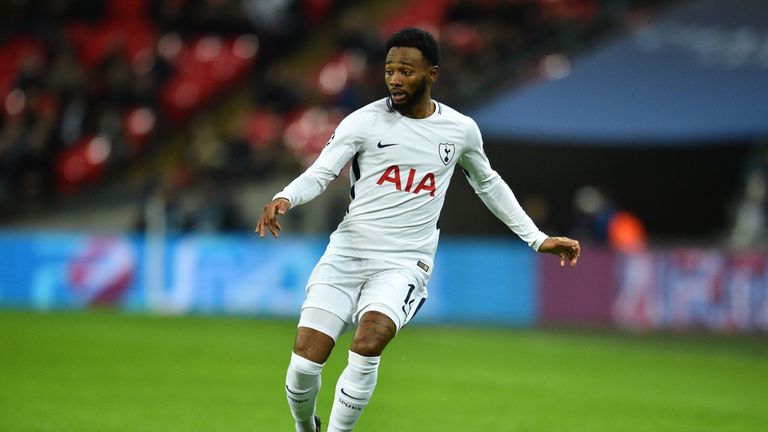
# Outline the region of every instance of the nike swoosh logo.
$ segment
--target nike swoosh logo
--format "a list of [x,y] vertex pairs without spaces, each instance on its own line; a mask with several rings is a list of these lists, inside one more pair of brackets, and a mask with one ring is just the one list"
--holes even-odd
[[296,392],[292,391],[286,384],[286,390],[290,393],[297,396],[303,396],[309,393],[311,391],[309,390],[302,392]]
[[360,398],[354,397],[350,395],[346,392],[345,391],[343,387],[341,390],[341,393],[350,398],[353,399],[361,401],[362,401],[366,400],[364,398]]
[[378,148],[384,148],[386,147],[398,145],[398,143],[384,144],[380,143],[382,142],[380,140],[377,145]]

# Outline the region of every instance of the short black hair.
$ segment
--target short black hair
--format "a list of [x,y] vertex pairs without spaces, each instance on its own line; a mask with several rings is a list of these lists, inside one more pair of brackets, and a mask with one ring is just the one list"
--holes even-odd
[[433,35],[424,30],[412,27],[407,27],[398,31],[391,35],[386,44],[386,52],[395,47],[409,47],[418,49],[424,58],[433,66],[438,66],[440,58],[440,50],[437,42]]

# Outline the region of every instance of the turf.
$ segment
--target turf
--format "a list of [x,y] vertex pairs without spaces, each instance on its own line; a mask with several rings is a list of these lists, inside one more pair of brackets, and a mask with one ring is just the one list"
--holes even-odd
[[[476,431],[676,431],[764,431],[768,422],[768,338],[681,335],[631,336],[610,332],[578,332],[413,326],[402,333],[385,352],[377,392],[355,431],[383,432]],[[294,334],[293,322],[245,318],[157,317],[103,313],[42,313],[0,311],[0,431],[163,431],[293,431],[284,397],[284,374]],[[319,410],[327,418],[335,382],[345,360],[345,350],[338,349],[326,366]],[[339,344],[349,345],[348,335]]]

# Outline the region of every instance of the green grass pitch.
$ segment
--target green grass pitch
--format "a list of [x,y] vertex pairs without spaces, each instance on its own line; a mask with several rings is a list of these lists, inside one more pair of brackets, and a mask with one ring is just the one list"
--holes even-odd
[[[388,348],[382,361],[377,390],[356,431],[380,432],[481,431],[700,432],[704,431],[765,432],[768,427],[768,338],[681,335],[630,336],[612,332],[593,332],[414,326],[406,329]],[[294,335],[294,322],[248,318],[162,317],[108,313],[37,313],[0,311],[0,431],[111,432],[293,431],[284,393],[284,376]],[[324,371],[319,412],[327,421],[335,381],[346,359],[349,334],[342,339]]]

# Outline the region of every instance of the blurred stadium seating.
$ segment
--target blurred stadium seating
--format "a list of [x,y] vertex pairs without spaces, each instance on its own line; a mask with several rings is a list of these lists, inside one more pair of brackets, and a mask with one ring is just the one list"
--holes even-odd
[[[283,38],[295,37],[295,32],[278,35],[245,19],[247,5],[236,2],[207,2],[185,1],[150,2],[145,0],[123,1],[114,0],[102,2],[63,2],[55,6],[33,1],[17,3],[4,20],[6,36],[0,47],[0,94],[4,103],[2,151],[0,156],[3,166],[3,202],[21,206],[26,201],[79,190],[83,185],[97,183],[121,166],[146,160],[149,147],[163,146],[162,139],[176,127],[184,126],[189,117],[244,78],[260,53],[260,36],[278,45]],[[305,13],[312,13],[314,22],[322,21],[334,3],[330,2],[306,2]],[[255,7],[254,14],[271,12]],[[300,15],[292,20],[305,22]]]

